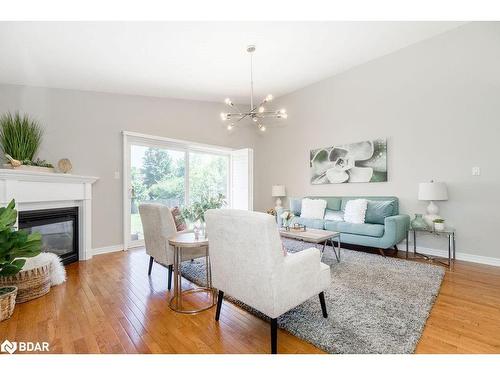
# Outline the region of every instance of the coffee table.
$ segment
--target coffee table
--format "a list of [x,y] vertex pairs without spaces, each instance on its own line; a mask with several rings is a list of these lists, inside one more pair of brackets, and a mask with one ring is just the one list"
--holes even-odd
[[[324,251],[328,241],[330,241],[333,251],[338,262],[340,262],[340,248],[341,250],[340,232],[331,231],[309,228],[304,231],[296,231],[292,229],[288,230],[284,228],[280,228],[279,232],[282,237],[284,237],[315,244],[323,244],[323,248],[321,250],[321,256],[323,256]],[[336,238],[338,246],[336,250],[333,241]]]

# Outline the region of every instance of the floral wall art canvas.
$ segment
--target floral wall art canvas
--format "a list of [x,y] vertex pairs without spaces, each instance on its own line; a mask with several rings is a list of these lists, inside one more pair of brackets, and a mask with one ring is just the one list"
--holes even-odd
[[369,141],[365,141],[317,149],[310,151],[311,184],[329,184],[344,183],[367,182],[387,182],[387,143],[386,139],[376,139]]

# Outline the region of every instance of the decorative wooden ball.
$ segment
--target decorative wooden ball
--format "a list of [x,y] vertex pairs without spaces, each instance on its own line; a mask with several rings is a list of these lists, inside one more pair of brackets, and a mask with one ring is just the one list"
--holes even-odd
[[63,173],[69,173],[72,169],[72,164],[70,160],[66,158],[64,158],[58,161],[58,169]]

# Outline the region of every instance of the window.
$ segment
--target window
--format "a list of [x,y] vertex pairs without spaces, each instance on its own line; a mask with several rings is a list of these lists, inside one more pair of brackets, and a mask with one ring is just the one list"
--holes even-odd
[[192,203],[200,200],[205,195],[214,196],[221,194],[228,199],[229,155],[220,155],[197,152],[189,152],[189,202]]
[[[124,219],[124,239],[125,247],[142,245],[144,236],[138,208],[142,202],[158,202],[171,207],[178,206],[182,208],[186,205],[200,200],[204,195],[215,196],[222,194],[226,199],[228,206],[234,206],[238,208],[251,209],[251,199],[247,199],[251,193],[251,178],[241,178],[249,171],[240,167],[249,167],[249,162],[241,163],[242,155],[251,155],[248,150],[233,150],[213,146],[193,144],[164,138],[142,135],[135,133],[124,132],[124,210],[127,214]],[[233,202],[233,195],[238,202]],[[236,154],[238,162],[234,162]]]

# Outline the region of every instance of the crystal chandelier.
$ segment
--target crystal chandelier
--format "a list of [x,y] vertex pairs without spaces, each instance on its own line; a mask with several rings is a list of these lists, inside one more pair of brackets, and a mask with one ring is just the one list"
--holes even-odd
[[285,109],[275,110],[267,108],[268,103],[273,100],[273,96],[269,94],[258,104],[254,103],[253,82],[253,52],[255,52],[256,47],[253,45],[249,45],[246,50],[250,55],[250,107],[248,111],[241,110],[236,104],[232,102],[230,98],[225,98],[225,104],[232,108],[234,112],[228,113],[224,112],[220,114],[223,121],[230,121],[226,129],[231,130],[240,124],[242,120],[248,118],[262,132],[266,130],[266,127],[263,123],[265,119],[273,118],[274,119],[287,119],[287,113]]

